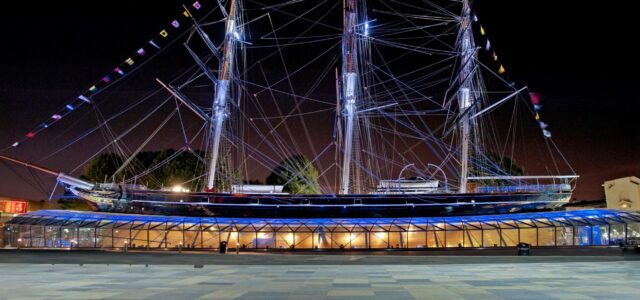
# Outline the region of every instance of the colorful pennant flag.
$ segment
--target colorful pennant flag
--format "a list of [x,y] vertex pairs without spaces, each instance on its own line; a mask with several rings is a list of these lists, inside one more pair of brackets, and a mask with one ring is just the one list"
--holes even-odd
[[477,15],[474,14],[473,16],[473,20],[474,22],[478,22],[478,18]]
[[166,30],[162,30],[160,33],[160,35],[164,38],[168,37],[168,32]]
[[90,87],[89,90],[91,92],[95,92],[97,89],[98,88],[94,85]]
[[193,7],[197,10],[199,10],[201,8],[201,4],[197,1],[196,0],[193,4]]
[[175,28],[179,28],[180,24],[179,24],[178,20],[173,20],[175,21],[172,21],[171,25]]
[[31,132],[30,132],[25,135],[27,138],[31,138],[35,137],[35,133]]
[[184,12],[183,10],[183,14],[185,17],[189,17],[189,13],[186,9]]
[[89,98],[83,95],[81,95],[77,98],[87,103],[90,103],[91,102]]
[[545,129],[543,129],[543,135],[547,138],[551,138],[552,134],[551,136],[551,132]]
[[548,128],[548,124],[542,121],[539,121],[539,124],[542,129],[544,129]]
[[534,104],[534,110],[536,111],[540,111],[542,106],[540,105],[538,105]]
[[114,71],[120,75],[123,76],[126,74],[118,67],[119,68],[115,68]]
[[137,50],[137,54],[141,56],[144,56],[146,52],[145,51],[143,48],[141,48]]
[[498,57],[495,51],[493,51],[493,59],[494,61],[498,61]]
[[74,107],[72,105],[68,104],[67,106],[66,104],[66,107],[69,111],[73,111],[74,109]]
[[52,119],[59,120],[63,117],[62,116],[58,114],[55,114],[51,116]]
[[491,44],[489,40],[487,40],[485,48],[486,51],[490,51],[491,49]]
[[538,113],[536,113],[535,118],[535,120],[539,121],[540,119],[540,117]]
[[21,144],[17,141],[13,143],[12,146],[13,147],[17,147]]
[[541,97],[539,93],[532,92],[531,94],[530,92],[530,96],[531,102],[535,105],[540,105],[540,101]]
[[498,71],[499,74],[503,74],[507,71],[505,69],[501,64],[500,67]]
[[101,80],[106,83],[110,83],[111,80],[109,76],[104,76]]
[[129,59],[125,60],[125,64],[126,63],[130,66],[134,64],[134,62],[131,58],[127,58]]
[[485,37],[486,33],[483,27],[481,25],[480,27],[480,32],[483,37],[484,35]]

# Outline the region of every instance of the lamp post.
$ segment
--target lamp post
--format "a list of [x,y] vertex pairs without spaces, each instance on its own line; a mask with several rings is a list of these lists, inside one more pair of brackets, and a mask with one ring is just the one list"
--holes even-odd
[[400,193],[400,182],[401,176],[403,172],[403,171],[409,167],[414,166],[414,165],[412,162],[411,164],[405,165],[401,170],[399,173],[397,181],[397,188]]

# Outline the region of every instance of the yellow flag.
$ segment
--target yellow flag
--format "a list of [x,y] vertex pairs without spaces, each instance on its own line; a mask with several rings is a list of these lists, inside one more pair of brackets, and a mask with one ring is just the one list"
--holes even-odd
[[189,17],[189,13],[186,9],[183,13],[183,14],[185,17]]
[[486,35],[486,33],[483,27],[481,25],[480,28],[480,32],[482,36]]
[[501,64],[500,67],[498,71],[499,74],[503,74],[507,71],[505,69]]
[[130,64],[130,66],[134,64],[134,61],[130,58],[129,58],[125,61],[129,66]]
[[536,113],[535,118],[535,120],[540,120],[540,117],[538,113]]
[[168,34],[166,30],[162,30],[160,33],[161,36],[165,38],[169,35]]

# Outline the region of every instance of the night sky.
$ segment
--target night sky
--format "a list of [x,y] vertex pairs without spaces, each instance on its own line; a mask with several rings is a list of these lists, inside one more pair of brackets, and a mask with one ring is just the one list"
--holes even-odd
[[[602,182],[614,178],[640,174],[640,101],[637,90],[639,76],[635,47],[637,34],[636,11],[605,2],[583,1],[538,1],[477,0],[475,9],[511,78],[521,86],[525,85],[543,95],[545,120],[552,125],[555,141],[581,178],[573,198],[581,199],[603,199]],[[3,18],[3,43],[0,63],[0,148],[7,146],[101,77],[154,35],[180,11],[180,1],[131,1],[114,0],[94,2],[58,2],[54,4],[24,3]],[[0,164],[0,195],[28,198],[44,198],[47,187],[35,187],[28,174],[23,174],[25,180],[15,177],[5,164]],[[20,158],[32,160],[48,150],[47,142],[27,149],[28,153],[20,153]],[[68,167],[64,161],[47,161],[47,166],[64,171]],[[142,93],[149,86],[128,91],[133,94]],[[176,61],[169,60],[165,68],[170,69]]]

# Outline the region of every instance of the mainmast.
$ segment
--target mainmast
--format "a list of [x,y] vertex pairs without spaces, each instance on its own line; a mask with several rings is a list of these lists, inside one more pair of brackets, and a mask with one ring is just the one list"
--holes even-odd
[[230,8],[226,22],[225,38],[223,43],[222,56],[220,63],[214,103],[213,102],[210,131],[211,142],[211,158],[209,166],[207,189],[212,190],[215,185],[215,178],[217,165],[220,149],[220,141],[224,123],[228,115],[227,101],[230,94],[229,88],[231,79],[233,81],[233,65],[235,58],[236,41],[239,35],[236,28],[237,24],[237,8],[236,0],[230,0]]
[[461,31],[459,44],[459,48],[461,56],[461,66],[459,76],[460,84],[460,88],[458,92],[458,99],[460,122],[460,136],[461,140],[460,149],[461,153],[460,158],[461,167],[459,193],[467,193],[467,184],[469,172],[468,168],[469,158],[470,131],[472,126],[470,118],[470,109],[472,105],[471,93],[473,90],[473,85],[474,81],[473,74],[475,67],[475,46],[472,35],[471,19],[472,20],[469,0],[463,0],[463,10],[460,29]]
[[356,122],[357,96],[356,88],[358,83],[358,39],[357,34],[358,20],[356,0],[344,0],[344,21],[342,47],[342,84],[343,86],[342,113],[345,119],[344,147],[340,194],[349,194],[350,169],[352,158],[353,145],[354,123]]

